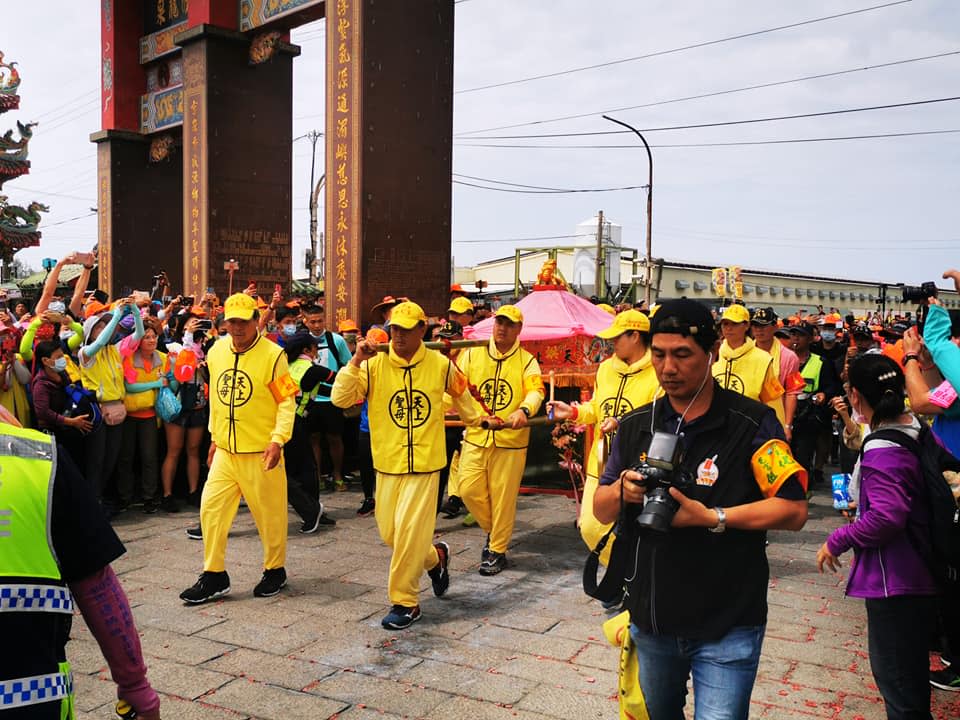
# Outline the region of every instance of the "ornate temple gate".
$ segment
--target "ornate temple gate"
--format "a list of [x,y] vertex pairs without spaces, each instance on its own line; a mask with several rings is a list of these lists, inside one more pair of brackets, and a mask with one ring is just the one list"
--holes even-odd
[[90,137],[98,145],[99,245],[101,285],[116,296],[124,286],[142,287],[161,269],[188,295],[200,296],[210,286],[223,297],[227,283],[224,261],[238,260],[240,284],[254,279],[265,296],[291,279],[291,173],[293,61],[301,49],[289,43],[289,29],[326,15],[326,100],[325,293],[329,316],[366,321],[369,308],[385,294],[409,294],[435,313],[444,311],[450,274],[453,63],[453,0],[159,0],[102,0],[102,130]]

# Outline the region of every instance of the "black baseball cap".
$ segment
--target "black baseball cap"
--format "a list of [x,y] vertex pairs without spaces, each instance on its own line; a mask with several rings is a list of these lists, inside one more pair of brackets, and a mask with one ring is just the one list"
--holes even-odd
[[685,337],[693,337],[697,343],[705,352],[709,352],[718,338],[715,321],[709,309],[704,305],[694,300],[688,299],[666,300],[658,306],[650,319],[650,333],[651,337],[659,333],[672,334],[678,334]]
[[778,316],[772,307],[764,307],[760,308],[757,308],[752,312],[750,320],[751,323],[763,326],[771,325],[777,322]]
[[790,334],[801,334],[805,335],[809,337],[812,336],[812,331],[809,325],[803,323],[795,325],[788,327]]
[[437,336],[443,338],[449,338],[463,335],[463,330],[462,326],[458,321],[448,320],[441,325],[436,333]]

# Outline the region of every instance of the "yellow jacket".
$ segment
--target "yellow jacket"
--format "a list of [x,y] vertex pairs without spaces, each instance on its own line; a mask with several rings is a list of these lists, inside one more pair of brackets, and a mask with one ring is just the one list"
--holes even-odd
[[242,353],[235,352],[230,336],[222,338],[212,346],[207,356],[210,379],[210,407],[209,430],[216,446],[232,453],[261,453],[271,441],[283,446],[291,438],[295,413],[295,396],[299,388],[289,375],[287,359],[283,350],[265,337],[258,335],[253,345]]
[[748,337],[743,345],[733,350],[724,339],[719,352],[720,357],[713,365],[712,371],[715,378],[721,386],[766,404],[776,411],[780,423],[784,423],[783,398],[784,390],[777,377],[773,356],[756,346],[755,341]]
[[[489,409],[498,417],[504,420],[521,407],[526,408],[531,416],[536,414],[544,398],[544,389],[539,365],[535,357],[520,347],[519,341],[505,354],[498,353],[495,342],[491,337],[486,347],[471,347],[459,355],[458,363],[469,383],[483,398]],[[481,447],[493,446],[503,448],[522,449],[528,446],[530,430],[527,426],[516,430],[508,428],[494,431],[473,426],[466,429],[465,442]],[[476,412],[486,415],[475,398],[473,402]]]
[[349,408],[367,399],[374,468],[379,472],[392,475],[437,472],[446,466],[443,399],[444,392],[449,393],[464,422],[479,422],[479,414],[467,403],[465,378],[454,363],[437,351],[421,346],[408,363],[394,352],[392,342],[389,351],[364,362],[358,367],[350,363],[338,372],[330,396],[333,404],[341,408]]
[[659,393],[659,383],[651,363],[651,354],[649,350],[641,359],[629,365],[615,355],[602,362],[598,369],[592,400],[578,406],[577,422],[584,425],[595,425],[593,442],[587,462],[587,474],[598,478],[599,463],[597,453],[597,447],[602,441],[600,426],[603,421],[612,416],[619,419],[629,412],[650,403]]

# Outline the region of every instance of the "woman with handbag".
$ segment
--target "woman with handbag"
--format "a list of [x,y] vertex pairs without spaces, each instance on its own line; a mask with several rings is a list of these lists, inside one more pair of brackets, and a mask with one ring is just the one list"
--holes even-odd
[[165,354],[157,350],[158,335],[155,327],[151,326],[145,329],[143,336],[123,361],[125,394],[124,403],[127,414],[123,424],[122,444],[119,461],[118,486],[121,506],[129,505],[133,495],[134,485],[134,456],[139,453],[140,463],[141,496],[144,514],[156,513],[160,506],[157,496],[159,473],[158,446],[158,416],[155,408],[159,391],[169,383],[170,368]]
[[90,417],[86,415],[68,416],[70,404],[65,389],[69,381],[66,373],[67,360],[59,340],[48,340],[39,342],[34,351],[36,366],[36,373],[32,381],[32,393],[35,413],[39,430],[53,434],[62,447],[66,449],[78,467],[82,466],[84,436],[94,428]]
[[[82,385],[95,393],[103,415],[103,424],[89,435],[86,442],[85,475],[94,486],[102,503],[119,458],[123,432],[122,424],[126,416],[126,409],[123,402],[125,392],[122,357],[118,348],[113,342],[114,335],[123,316],[127,314],[133,314],[135,328],[132,336],[134,342],[143,337],[144,329],[139,310],[130,297],[119,302],[113,311],[93,315],[84,322],[84,343],[79,352]],[[123,506],[116,506],[115,510],[122,511]]]
[[199,507],[200,452],[207,426],[208,412],[206,387],[208,375],[203,361],[204,353],[198,340],[205,339],[198,331],[198,317],[189,317],[174,337],[179,342],[168,345],[171,368],[174,376],[169,387],[180,399],[181,410],[177,417],[164,423],[167,451],[161,469],[162,493],[161,508],[168,513],[179,512],[180,507],[173,493],[173,486],[181,453],[186,452],[186,469],[190,504]]

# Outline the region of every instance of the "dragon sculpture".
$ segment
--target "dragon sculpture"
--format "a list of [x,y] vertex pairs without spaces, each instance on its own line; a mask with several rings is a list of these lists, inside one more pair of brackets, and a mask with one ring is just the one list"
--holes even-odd
[[[49,212],[49,208],[38,202],[33,202],[25,208],[9,204],[7,195],[0,195],[0,259],[8,263],[17,251],[23,248],[39,245],[41,234],[38,229],[42,213]],[[14,130],[9,130],[0,137],[0,190],[5,182],[29,172],[28,147],[36,123],[24,124],[17,121],[18,139],[14,140]],[[5,62],[4,55],[0,51],[0,114],[10,110],[20,109],[18,91],[21,81],[15,62]]]
[[0,51],[0,113],[9,110],[14,110],[19,108],[19,100],[18,89],[21,81],[20,76],[16,68],[16,62],[4,63],[4,54]]

